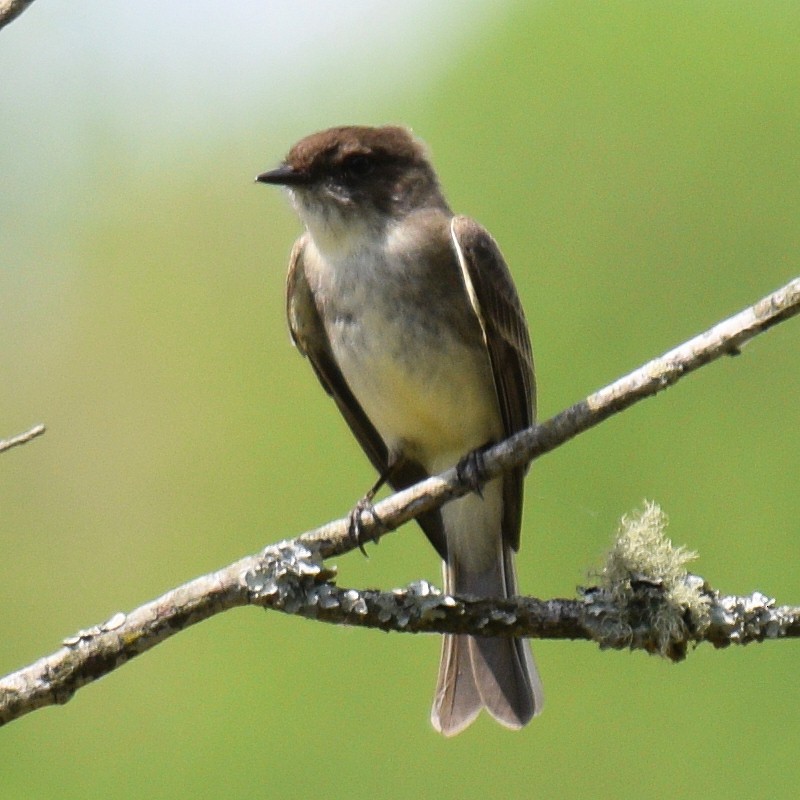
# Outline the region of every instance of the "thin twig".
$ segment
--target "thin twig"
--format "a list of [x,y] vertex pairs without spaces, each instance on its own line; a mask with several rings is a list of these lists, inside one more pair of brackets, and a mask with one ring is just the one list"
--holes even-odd
[[44,433],[46,429],[43,424],[37,424],[27,431],[9,439],[0,440],[0,453],[10,449],[27,443]]
[[0,29],[15,19],[33,3],[33,0],[0,0]]
[[[235,606],[254,604],[323,619],[337,606],[351,624],[372,614],[383,629],[472,632],[477,635],[522,635],[596,639],[606,646],[642,646],[649,650],[646,637],[603,639],[603,623],[609,609],[598,608],[597,598],[589,592],[579,601],[537,601],[528,599],[465,601],[415,587],[405,594],[374,594],[336,588],[329,580],[333,573],[323,565],[324,559],[353,549],[356,545],[348,531],[348,518],[343,518],[189,582],[130,612],[114,614],[107,622],[69,637],[60,650],[0,680],[0,725],[38,708],[68,701],[80,687],[108,673],[186,627]],[[796,279],[744,311],[647,364],[545,422],[485,451],[484,462],[486,481],[550,451],[623,409],[670,386],[683,376],[725,354],[735,354],[746,341],[800,311],[800,279]],[[732,642],[798,634],[797,609],[777,608],[766,598],[720,598],[714,595],[709,607],[720,608],[716,637],[705,635],[718,646]],[[367,511],[362,514],[363,537],[375,539],[416,516],[470,490],[451,469],[376,504],[376,520]],[[478,618],[465,625],[470,609],[476,610]],[[398,598],[402,599],[399,617],[391,608]],[[515,627],[517,618],[527,617],[526,627]],[[589,636],[576,622],[579,611]],[[660,587],[647,585],[646,590],[658,592]]]
[[[684,376],[724,355],[736,355],[750,339],[800,312],[800,277],[795,279],[748,308],[642,366],[537,426],[525,430],[489,449],[482,455],[486,480],[494,478],[506,471],[534,460],[639,401],[663,391]],[[362,539],[377,539],[382,535],[426,511],[432,510],[448,500],[468,493],[473,488],[460,482],[454,468],[393,495],[375,506],[377,521],[367,512],[361,515]],[[298,538],[303,544],[319,546],[324,558],[351,551],[356,545],[349,534],[349,519],[334,521]]]

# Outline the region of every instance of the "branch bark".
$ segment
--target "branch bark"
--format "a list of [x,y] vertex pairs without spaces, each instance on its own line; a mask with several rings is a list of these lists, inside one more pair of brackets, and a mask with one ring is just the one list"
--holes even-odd
[[[118,612],[106,622],[68,637],[58,651],[0,680],[0,725],[41,707],[67,702],[79,689],[187,627],[235,606],[256,605],[333,622],[409,632],[447,632],[595,640],[605,647],[639,647],[677,659],[685,654],[687,641],[710,641],[716,646],[800,635],[799,609],[779,606],[758,592],[749,597],[722,596],[688,574],[685,579],[703,597],[709,613],[703,625],[687,624],[679,639],[655,643],[640,608],[658,606],[665,591],[658,579],[630,575],[628,609],[618,609],[614,597],[600,587],[583,591],[581,599],[544,601],[527,598],[469,600],[442,595],[425,583],[388,593],[341,589],[331,582],[334,572],[323,564],[326,559],[358,547],[349,532],[349,518],[343,518],[240,560],[216,572],[195,579],[126,614]],[[734,355],[748,340],[800,312],[800,281],[799,277],[747,309],[650,362],[548,420],[483,452],[483,481],[536,458],[723,355]],[[361,541],[376,539],[418,515],[472,490],[453,468],[376,504],[374,515],[363,511]]]
[[0,30],[15,19],[33,3],[33,0],[0,0]]
[[10,449],[27,443],[44,433],[46,429],[43,424],[37,424],[25,432],[4,440],[0,440],[0,453]]

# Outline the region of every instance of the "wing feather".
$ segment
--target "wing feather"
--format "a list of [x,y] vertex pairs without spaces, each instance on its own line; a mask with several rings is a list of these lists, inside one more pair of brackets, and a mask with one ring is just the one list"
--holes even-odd
[[[508,268],[496,242],[487,231],[472,219],[456,215],[451,222],[451,234],[469,299],[480,323],[488,351],[505,433],[509,436],[533,424],[535,417],[535,385],[532,349],[523,309]],[[523,496],[523,483],[526,467],[513,471],[504,481],[504,535],[514,550],[518,550]]]

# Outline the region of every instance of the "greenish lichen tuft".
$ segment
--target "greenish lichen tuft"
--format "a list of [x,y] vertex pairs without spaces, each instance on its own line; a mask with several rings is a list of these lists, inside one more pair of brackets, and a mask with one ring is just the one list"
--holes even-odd
[[600,646],[642,648],[673,660],[681,660],[685,655],[688,642],[709,624],[709,598],[702,580],[688,573],[685,565],[697,557],[695,553],[672,543],[666,536],[667,516],[655,502],[645,502],[645,507],[622,517],[615,540],[602,569],[595,575],[598,585],[582,592],[587,605],[587,621],[596,631]]

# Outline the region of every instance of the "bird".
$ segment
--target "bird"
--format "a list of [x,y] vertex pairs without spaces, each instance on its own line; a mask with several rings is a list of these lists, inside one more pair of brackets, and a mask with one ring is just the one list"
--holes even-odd
[[[536,388],[528,325],[509,270],[494,238],[475,220],[451,212],[424,144],[405,126],[346,125],[319,131],[297,142],[279,166],[257,176],[256,181],[284,188],[305,229],[291,251],[286,287],[286,310],[292,340],[334,402],[380,477],[396,490],[406,488],[527,427],[534,423]],[[442,560],[445,592],[471,598],[506,598],[518,593],[513,555],[519,549],[525,467],[514,469],[417,520]],[[446,634],[430,718],[434,728],[447,737],[461,732],[484,710],[505,727],[520,729],[542,710],[542,687],[529,645],[524,639]]]

